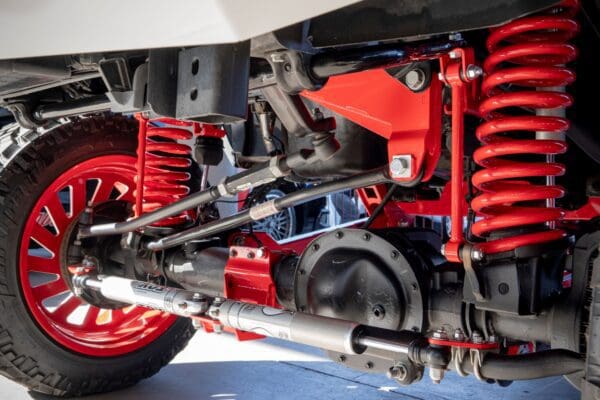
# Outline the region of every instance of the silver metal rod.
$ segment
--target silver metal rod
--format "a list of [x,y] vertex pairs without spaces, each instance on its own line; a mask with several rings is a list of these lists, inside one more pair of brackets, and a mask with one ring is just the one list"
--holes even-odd
[[93,97],[62,103],[55,105],[50,105],[40,106],[34,113],[35,118],[39,120],[53,119],[76,115],[80,115],[110,110],[112,102],[104,95],[99,95]]
[[211,187],[211,188],[194,194],[149,213],[144,214],[141,216],[124,222],[93,225],[88,227],[82,227],[79,232],[79,237],[103,236],[127,233],[155,223],[165,218],[173,216],[200,205],[216,199],[220,197],[217,187]]
[[276,150],[273,142],[272,133],[269,127],[269,116],[267,112],[259,112],[258,115],[260,126],[262,138],[264,143],[267,154],[273,154]]
[[301,190],[272,201],[260,204],[249,209],[229,217],[183,231],[148,243],[146,248],[156,251],[174,247],[191,240],[203,238],[259,220],[275,214],[289,207],[296,206],[311,201],[324,195],[342,190],[359,188],[384,183],[389,181],[384,168],[374,171],[326,183]]
[[409,353],[409,349],[408,345],[380,338],[376,338],[368,336],[364,336],[357,339],[358,344],[367,348],[376,349],[387,351],[395,353],[407,354]]

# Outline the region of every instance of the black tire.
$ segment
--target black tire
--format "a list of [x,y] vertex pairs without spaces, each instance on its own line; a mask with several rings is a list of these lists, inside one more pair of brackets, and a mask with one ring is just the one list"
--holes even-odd
[[63,347],[46,335],[30,314],[20,289],[18,274],[18,255],[21,233],[28,216],[27,210],[31,210],[44,189],[65,170],[83,161],[99,155],[120,154],[135,155],[137,123],[131,119],[113,116],[81,119],[56,128],[35,139],[18,152],[7,165],[0,169],[0,373],[34,391],[55,396],[77,396],[110,391],[127,387],[156,373],[187,345],[194,332],[190,319],[178,319],[157,339],[139,350],[116,357],[93,357],[75,353]]

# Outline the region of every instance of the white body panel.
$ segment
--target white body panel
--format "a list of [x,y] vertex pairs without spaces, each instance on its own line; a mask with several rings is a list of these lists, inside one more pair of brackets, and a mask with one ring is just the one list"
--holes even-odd
[[236,42],[251,38],[357,2],[356,0],[138,0],[2,0],[0,7],[0,59],[4,59],[136,49],[184,46]]

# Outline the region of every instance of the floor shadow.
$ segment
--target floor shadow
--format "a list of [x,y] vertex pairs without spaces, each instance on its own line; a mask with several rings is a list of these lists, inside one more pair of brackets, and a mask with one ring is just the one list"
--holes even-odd
[[[289,400],[312,399],[350,400],[381,399],[425,399],[429,400],[448,399],[483,399],[489,400],[512,399],[574,400],[579,398],[579,393],[562,378],[553,378],[524,382],[516,382],[506,388],[479,382],[472,378],[463,379],[449,372],[441,385],[434,385],[426,378],[410,387],[401,387],[384,376],[353,371],[331,362],[261,361],[241,361],[237,362],[207,362],[171,364],[155,376],[127,389],[103,395],[86,396],[84,400],[173,400],[178,399],[221,400],[241,400],[276,399]],[[31,397],[37,400],[51,400],[51,397],[30,393]]]

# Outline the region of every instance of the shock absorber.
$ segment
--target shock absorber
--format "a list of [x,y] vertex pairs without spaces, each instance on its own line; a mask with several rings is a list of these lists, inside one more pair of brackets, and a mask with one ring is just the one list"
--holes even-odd
[[[191,147],[178,141],[192,139],[193,133],[188,129],[193,126],[192,122],[183,121],[167,118],[163,118],[151,120],[141,115],[136,115],[139,122],[137,161],[136,201],[135,210],[136,216],[152,211],[169,204],[187,195],[190,190],[188,184],[190,177],[188,170],[191,165]],[[180,224],[188,220],[188,214],[182,213],[155,223],[154,226],[171,226]]]
[[478,110],[486,121],[477,128],[476,136],[483,145],[474,152],[474,161],[483,168],[472,176],[472,183],[481,192],[470,204],[481,219],[473,224],[472,233],[488,240],[479,247],[487,254],[514,250],[518,247],[559,240],[565,236],[565,232],[555,226],[562,216],[562,211],[554,205],[555,200],[564,195],[564,188],[555,184],[555,177],[565,174],[565,166],[554,161],[555,155],[564,153],[566,149],[564,134],[570,123],[565,117],[565,108],[572,105],[573,100],[564,88],[575,81],[575,73],[565,65],[577,58],[577,49],[568,42],[579,32],[579,24],[574,18],[578,10],[578,0],[567,0],[548,11],[532,16],[519,19],[493,30],[487,40],[486,46],[490,54],[484,63],[485,78],[482,83],[482,93],[485,97]]

